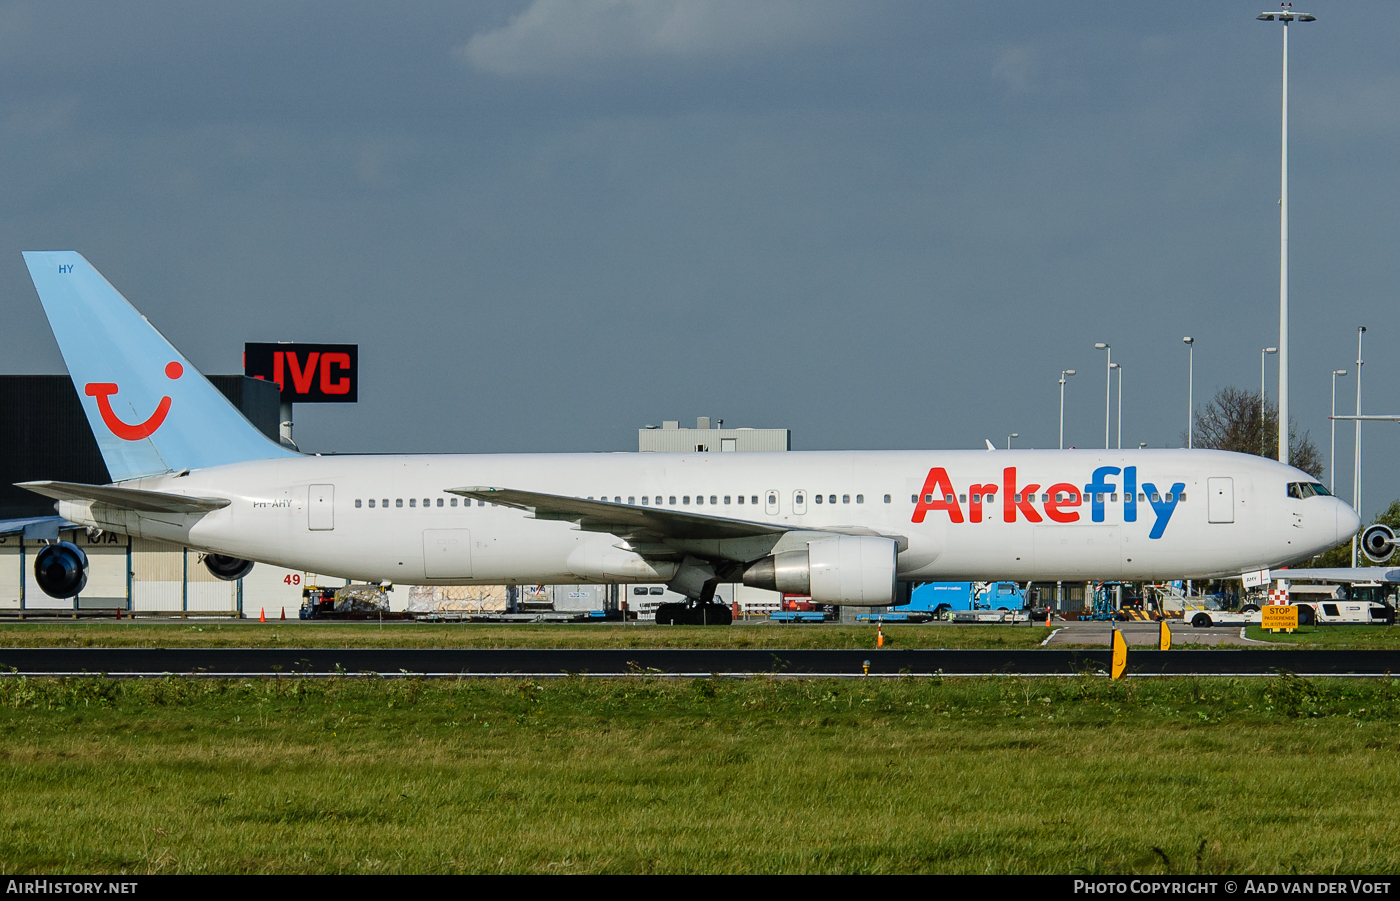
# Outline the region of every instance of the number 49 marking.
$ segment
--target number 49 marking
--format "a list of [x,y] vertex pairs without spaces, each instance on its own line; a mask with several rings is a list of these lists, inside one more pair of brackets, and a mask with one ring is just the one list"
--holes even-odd
[[301,584],[301,574],[290,574],[284,577],[284,584],[296,586]]

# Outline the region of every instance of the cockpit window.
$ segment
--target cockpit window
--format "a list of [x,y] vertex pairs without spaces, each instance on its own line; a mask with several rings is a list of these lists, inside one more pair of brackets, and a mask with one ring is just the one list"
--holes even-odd
[[1304,499],[1315,496],[1330,496],[1330,493],[1325,486],[1319,483],[1289,483],[1287,489],[1289,497],[1297,499]]

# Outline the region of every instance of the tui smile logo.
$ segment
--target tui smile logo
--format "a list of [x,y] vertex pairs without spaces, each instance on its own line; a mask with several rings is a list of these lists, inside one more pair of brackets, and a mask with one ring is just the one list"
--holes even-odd
[[[169,396],[163,396],[151,416],[144,421],[136,424],[129,424],[120,419],[112,408],[110,396],[118,393],[119,389],[115,383],[87,383],[85,387],[85,394],[95,398],[103,421],[113,434],[125,440],[134,441],[146,438],[154,433],[162,426],[169,411],[172,401]],[[179,379],[183,374],[183,365],[177,361],[172,361],[165,366],[165,375],[172,380]]]

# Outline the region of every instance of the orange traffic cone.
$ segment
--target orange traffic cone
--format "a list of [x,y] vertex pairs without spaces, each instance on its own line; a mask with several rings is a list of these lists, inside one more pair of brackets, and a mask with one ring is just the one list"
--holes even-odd
[[1046,613],[1046,617],[1045,626],[1050,629],[1051,626],[1051,612],[1047,605]]
[[281,608],[281,620],[286,621],[285,606]]
[[266,621],[264,608],[260,608],[259,621],[261,623],[265,623]]
[[877,648],[883,648],[884,642],[882,628],[882,624],[877,624],[877,640],[876,644]]

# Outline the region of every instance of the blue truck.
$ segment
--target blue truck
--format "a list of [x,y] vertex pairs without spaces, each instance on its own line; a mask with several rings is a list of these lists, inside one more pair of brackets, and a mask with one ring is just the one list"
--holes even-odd
[[860,621],[907,622],[923,622],[945,618],[974,621],[977,617],[956,616],[960,613],[1021,611],[1026,605],[1027,591],[1013,582],[931,582],[915,586],[910,603],[896,607],[884,614],[866,614],[856,617]]

